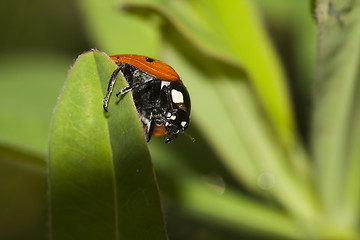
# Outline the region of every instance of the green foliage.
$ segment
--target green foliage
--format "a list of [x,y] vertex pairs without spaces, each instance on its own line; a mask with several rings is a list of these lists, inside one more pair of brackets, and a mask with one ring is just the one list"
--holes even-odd
[[56,99],[59,94],[69,67],[72,59],[60,54],[54,58],[53,55],[45,52],[26,51],[15,55],[9,54],[3,54],[0,60],[0,74],[1,78],[0,95],[2,99],[0,102],[0,117],[1,121],[0,128],[0,141],[9,144],[18,145],[27,150],[42,153],[46,153],[50,124],[51,116],[56,103]]
[[[51,129],[49,144],[49,174],[51,234],[53,239],[120,239],[140,239],[146,236],[152,239],[166,239],[158,193],[148,150],[143,135],[139,119],[130,95],[125,96],[119,102],[112,98],[109,105],[110,113],[105,116],[100,99],[104,96],[108,78],[117,66],[104,54],[95,52],[82,54],[77,60],[70,72],[54,114]],[[116,90],[126,87],[125,79],[118,82]]]
[[[359,139],[359,82],[360,49],[359,45],[360,35],[360,12],[359,1],[323,1],[317,8],[317,21],[321,30],[319,34],[320,42],[318,52],[318,63],[316,71],[314,124],[312,130],[314,158],[317,165],[317,174],[320,196],[326,217],[331,227],[326,235],[330,236],[338,232],[348,234],[349,230],[356,229],[358,225],[359,201],[358,188],[355,183],[359,181]],[[344,226],[338,224],[339,220],[346,222]],[[327,9],[326,14],[323,9]]]
[[1,215],[0,216],[0,239],[32,239],[43,240],[47,239],[48,234],[48,230],[45,224],[47,221],[47,200],[46,195],[47,189],[45,165],[45,161],[37,153],[26,151],[22,149],[7,145],[2,144],[0,147],[0,181],[1,185],[0,206]]
[[[54,112],[53,108],[71,62],[66,55],[25,52],[4,55],[0,59],[0,95],[4,100],[0,102],[0,180],[1,184],[0,211],[7,213],[0,217],[0,238],[25,239],[13,229],[23,228],[29,239],[45,239],[49,233],[55,239],[167,239],[167,230],[171,239],[247,239],[251,238],[276,239],[359,239],[360,124],[359,71],[360,47],[360,0],[287,1],[247,0],[184,1],[154,0],[119,1],[79,0],[78,5],[87,36],[80,33],[76,47],[86,38],[92,47],[110,54],[133,53],[152,56],[168,63],[178,72],[190,93],[192,104],[191,124],[188,132],[197,139],[194,144],[183,134],[167,146],[162,139],[153,138],[147,147],[130,94],[119,99],[112,95],[108,114],[103,113],[102,104],[108,80],[116,65],[103,53],[92,51],[79,56],[70,71]],[[12,214],[11,209],[28,209],[22,201],[27,194],[31,209],[21,223],[5,222]],[[115,91],[126,85],[125,81],[119,77]],[[50,205],[48,213],[43,206],[48,192]],[[166,217],[164,223],[157,185]],[[54,42],[53,49],[64,45],[60,38],[58,43]],[[45,225],[47,213],[50,217],[50,228]],[[44,159],[49,160],[47,173]],[[159,182],[155,180],[152,162]],[[54,114],[50,130],[50,117]],[[46,175],[50,181],[46,187]]]

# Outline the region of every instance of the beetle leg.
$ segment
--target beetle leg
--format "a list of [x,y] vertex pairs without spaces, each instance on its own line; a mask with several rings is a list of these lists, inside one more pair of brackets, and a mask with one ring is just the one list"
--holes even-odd
[[127,87],[126,87],[120,90],[116,95],[118,97],[120,95],[126,94],[127,93],[133,90],[141,87],[147,84],[148,84],[148,80],[147,82],[137,83],[133,84],[135,83],[130,84],[132,83],[128,84],[131,86]]
[[146,141],[149,142],[151,138],[154,128],[155,124],[155,122],[152,118],[146,125],[145,134]]
[[121,69],[120,65],[112,74],[110,79],[109,82],[107,92],[103,101],[103,107],[106,112],[108,112],[107,108],[111,93],[112,93],[115,82],[118,75]]
[[169,136],[167,139],[166,137],[165,143],[167,144],[174,140],[177,136],[178,135],[173,135]]
[[132,90],[134,88],[130,87],[127,87],[122,89],[121,88],[120,92],[119,92],[115,95],[118,97],[120,95],[122,95]]
[[132,86],[126,87],[120,90],[116,95],[118,97],[120,95],[126,94],[128,92],[133,91],[131,90],[136,89],[146,84],[147,83],[143,83],[141,84],[137,84]]

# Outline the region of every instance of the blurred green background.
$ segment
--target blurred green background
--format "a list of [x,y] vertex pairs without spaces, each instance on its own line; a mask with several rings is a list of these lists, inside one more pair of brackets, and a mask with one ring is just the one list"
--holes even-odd
[[[311,150],[318,148],[317,128],[313,128],[314,122],[319,123],[314,102],[314,79],[318,78],[319,84],[325,77],[314,70],[319,52],[315,8],[309,1],[275,0],[234,1],[146,0],[141,1],[89,0],[40,0],[28,1],[20,0],[3,3],[1,8],[0,71],[0,239],[47,239],[49,230],[48,223],[46,158],[48,138],[52,113],[71,66],[79,55],[94,48],[109,55],[131,53],[152,56],[170,64],[181,76],[192,97],[192,121],[188,132],[197,140],[193,144],[184,134],[169,145],[163,144],[164,138],[153,139],[149,146],[159,185],[169,239],[356,239],[358,235],[358,196],[349,194],[348,199],[357,199],[346,209],[336,200],[326,200],[343,193],[341,186],[334,186],[331,181],[346,182],[343,178],[351,168],[358,169],[358,154],[354,153],[353,164],[342,168],[338,176],[321,174],[321,151]],[[340,28],[340,23],[359,22],[355,14],[343,17],[324,11],[333,21],[330,26],[351,32],[355,28]],[[358,192],[356,173],[348,174],[354,177],[348,183],[348,192]],[[341,127],[353,121],[354,133],[358,129],[355,114],[343,121]],[[344,108],[335,104],[337,96],[332,96],[333,102],[326,105]],[[330,9],[328,0],[318,4]],[[352,109],[356,109],[358,98],[354,97]],[[359,73],[356,69],[351,79],[358,79]],[[324,33],[332,28],[324,26]],[[359,84],[352,80],[357,90]],[[354,135],[354,143],[360,138]]]

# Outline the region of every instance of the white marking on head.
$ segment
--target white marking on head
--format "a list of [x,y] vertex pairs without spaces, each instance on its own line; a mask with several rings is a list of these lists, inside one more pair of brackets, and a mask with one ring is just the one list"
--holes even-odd
[[161,89],[165,86],[169,86],[170,84],[170,82],[168,81],[161,81]]
[[174,103],[182,103],[184,102],[184,98],[182,93],[179,91],[175,89],[172,89],[171,92],[172,99]]
[[187,122],[186,121],[182,121],[181,124],[182,127],[184,128],[187,124]]

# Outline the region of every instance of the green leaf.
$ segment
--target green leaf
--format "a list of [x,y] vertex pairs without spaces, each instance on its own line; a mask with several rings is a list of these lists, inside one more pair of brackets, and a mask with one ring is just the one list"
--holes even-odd
[[47,219],[47,205],[46,196],[47,192],[46,169],[45,157],[37,155],[36,153],[23,151],[22,149],[4,144],[0,144],[0,224],[0,239],[15,239],[44,240],[48,238]]
[[[358,137],[350,137],[355,133],[352,128],[353,112],[359,110],[355,100],[357,86],[359,86],[360,38],[360,8],[359,1],[335,1],[323,0],[317,2],[316,10],[319,30],[318,59],[316,69],[315,109],[313,123],[313,151],[317,166],[317,175],[319,183],[319,189],[326,214],[330,222],[338,227],[331,227],[332,232],[341,231],[351,226],[346,224],[339,224],[339,218],[343,222],[349,222],[353,214],[347,214],[347,211],[343,211],[342,200],[344,186],[347,168],[350,147]],[[356,166],[359,157],[352,149],[350,166]],[[353,191],[359,191],[357,186]],[[355,162],[353,157],[358,158]]]
[[[351,131],[350,136],[349,146],[348,163],[345,167],[345,171],[347,174],[345,175],[343,200],[344,202],[344,211],[348,219],[347,224],[354,229],[358,229],[358,221],[360,214],[360,193],[359,188],[360,176],[359,172],[360,172],[360,114],[360,84],[357,85],[356,100],[354,103],[354,110],[352,120],[350,124]],[[357,79],[360,79],[360,71],[358,71]]]
[[[167,239],[162,214],[157,187],[151,161],[139,119],[130,94],[126,94],[123,98],[118,99],[114,96],[110,99],[109,108],[109,114],[105,114],[101,104],[107,88],[107,83],[116,66],[105,54],[97,52],[89,52],[80,56],[74,65],[68,77],[53,117],[49,147],[49,162],[51,236],[55,239]],[[120,78],[115,86],[115,92],[126,86],[125,80]]]
[[[358,229],[358,220],[360,216],[360,193],[359,188],[360,176],[359,172],[360,172],[360,117],[360,49],[358,46],[357,51],[357,60],[354,64],[358,66],[354,66],[356,73],[355,80],[356,78],[356,88],[353,93],[354,99],[350,107],[349,130],[349,142],[348,155],[347,153],[348,159],[347,165],[346,163],[344,172],[346,172],[344,184],[344,192],[343,196],[344,206],[344,211],[348,217],[348,224],[354,228],[352,229]],[[353,14],[359,14],[360,10],[360,6],[356,6]],[[357,23],[358,28],[360,27],[360,18],[357,17]],[[358,38],[358,42],[360,39],[360,30],[358,29]],[[356,55],[356,52],[353,53]]]
[[157,24],[158,20],[148,21],[143,21],[120,10],[119,5],[124,0],[109,0],[105,1],[93,0],[82,0],[78,1],[80,8],[88,34],[94,42],[94,47],[100,50],[105,51],[110,55],[128,53],[157,57],[158,53],[160,41],[160,36],[158,33]]
[[[188,139],[176,140],[183,144],[181,148],[173,144],[164,148],[162,142],[158,141],[152,141],[150,145],[151,152],[159,179],[159,184],[165,199],[176,205],[178,210],[193,217],[201,220],[211,225],[214,224],[235,232],[249,232],[255,235],[261,236],[274,236],[288,239],[299,238],[305,234],[294,219],[275,207],[267,205],[257,199],[245,195],[234,189],[227,174],[221,171],[221,166],[216,163],[211,149],[203,149],[204,139],[197,137],[197,142],[191,143]],[[189,159],[195,154],[198,155],[196,162]],[[197,169],[193,166],[199,165]]]
[[223,194],[219,194],[216,190],[212,189],[218,187],[210,185],[213,183],[202,182],[195,178],[187,181],[183,181],[180,187],[180,194],[184,200],[182,203],[184,208],[191,215],[197,215],[201,218],[210,222],[218,223],[219,225],[238,232],[242,228],[250,228],[246,230],[252,232],[256,232],[255,235],[261,235],[269,237],[269,235],[290,239],[298,238],[304,234],[294,220],[285,214],[262,203],[234,192],[231,188],[227,188]]
[[[64,76],[66,76],[71,58],[64,55],[52,52],[33,51],[25,52],[14,52],[11,54],[2,54],[0,60],[0,74],[1,78],[0,85],[0,95],[3,99],[0,102],[0,141],[29,151],[34,151],[45,156],[47,149],[47,144],[51,118],[58,95],[64,82]],[[27,63],[20,65],[19,61]]]

